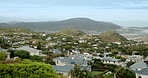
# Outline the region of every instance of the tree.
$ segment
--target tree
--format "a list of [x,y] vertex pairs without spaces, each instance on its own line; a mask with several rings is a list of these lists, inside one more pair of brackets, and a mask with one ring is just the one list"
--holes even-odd
[[42,57],[37,55],[33,55],[32,57],[31,55],[31,60],[38,61],[40,61],[44,58]]
[[128,69],[126,69],[122,67],[116,72],[115,76],[116,74],[116,78],[136,78],[136,74],[130,70]]
[[9,54],[5,51],[1,51],[0,54],[0,61],[5,60],[6,60],[6,59],[8,55]]
[[18,63],[12,64],[13,63],[9,64],[10,63],[6,64],[0,64],[0,78],[58,78],[57,74],[56,74],[55,70],[52,69],[51,65],[37,62],[33,62],[29,63],[20,63],[22,64]]
[[[0,47],[7,49],[8,48],[12,46],[12,44],[13,40],[7,41],[9,40],[4,39],[0,39]],[[11,43],[10,44],[10,42],[11,42]]]
[[127,62],[126,65],[128,67],[129,67],[135,63],[136,62],[129,61],[131,62]]
[[26,58],[27,60],[30,56],[30,53],[28,51],[24,50],[16,50],[15,52],[14,50],[14,55],[19,57],[23,59]]
[[138,76],[138,78],[143,78],[140,76]]
[[[79,66],[75,65],[74,69],[70,70],[69,74],[71,75],[71,78],[95,78],[92,74],[92,73],[87,70],[83,69],[82,70]],[[100,76],[96,77],[99,78],[99,77]]]
[[75,66],[73,70],[70,70],[69,74],[71,75],[71,78],[79,78],[80,76],[81,69],[76,65]]
[[38,42],[37,49],[41,50],[42,48],[41,42]]
[[56,65],[54,61],[52,60],[45,60],[44,62],[47,64]]

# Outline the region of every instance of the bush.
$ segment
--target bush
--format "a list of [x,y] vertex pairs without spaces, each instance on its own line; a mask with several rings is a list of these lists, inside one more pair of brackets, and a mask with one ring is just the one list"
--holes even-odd
[[56,72],[52,69],[51,65],[47,64],[34,62],[35,63],[25,64],[11,64],[13,63],[5,64],[0,64],[0,78],[58,78]]

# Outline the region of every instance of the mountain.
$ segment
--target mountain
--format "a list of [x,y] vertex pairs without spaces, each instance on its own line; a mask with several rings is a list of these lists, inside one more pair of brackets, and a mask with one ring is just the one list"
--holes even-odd
[[85,34],[84,32],[78,29],[64,29],[66,30],[61,30],[61,31],[54,33],[60,35],[58,34],[62,35],[73,36],[81,36]]
[[9,24],[11,28],[12,27],[24,27],[28,28],[32,30],[39,31],[57,31],[65,29],[78,29],[82,30],[86,32],[91,31],[103,32],[104,31],[111,30],[120,29],[121,27],[115,24],[109,22],[105,22],[97,21],[87,18],[71,18],[73,19],[69,19],[61,21],[57,21],[41,22],[21,22],[13,24]]
[[109,31],[105,32],[99,35],[99,37],[103,40],[111,42],[118,42],[127,41],[127,39],[115,31]]
[[6,23],[0,23],[0,28],[8,28],[12,26],[13,25],[10,25]]

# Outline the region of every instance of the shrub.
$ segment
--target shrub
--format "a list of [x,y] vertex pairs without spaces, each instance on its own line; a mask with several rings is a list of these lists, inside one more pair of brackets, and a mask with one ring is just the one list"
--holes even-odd
[[0,78],[58,78],[56,72],[52,69],[51,65],[42,63],[32,62],[34,63],[26,64],[11,64],[13,63],[5,64],[0,64]]

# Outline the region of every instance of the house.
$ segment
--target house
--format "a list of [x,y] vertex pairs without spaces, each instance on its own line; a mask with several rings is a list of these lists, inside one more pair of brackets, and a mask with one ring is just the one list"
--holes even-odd
[[80,51],[76,48],[77,49],[73,49],[72,52],[72,53],[76,54],[80,54]]
[[58,72],[57,73],[65,75],[68,75],[68,72],[72,69],[73,69],[75,64],[79,65],[81,68],[81,69],[85,69],[89,71],[91,71],[91,66],[89,65],[87,65],[87,61],[85,55],[81,54],[74,54],[76,55],[71,55],[68,57],[57,57],[52,60],[57,64],[53,66],[52,65],[53,69],[54,69]]
[[64,56],[69,56],[70,54],[70,52],[65,50],[61,52],[63,53],[62,54],[66,55]]
[[23,46],[15,49],[16,50],[25,50],[29,52],[31,56],[32,55],[45,56],[47,55],[42,54],[42,51],[40,50],[36,50],[38,49],[31,48],[28,46]]
[[45,40],[48,41],[53,40],[51,39],[53,38],[49,37]]
[[135,72],[137,75],[137,76],[141,76],[143,78],[148,78],[148,68],[146,64],[147,63],[141,62],[137,62],[139,63],[136,63],[130,66],[131,70]]
[[88,41],[82,39],[82,40],[77,41],[80,43],[86,43]]
[[117,59],[110,57],[104,57],[100,59],[104,62],[103,63],[115,64],[119,65],[121,60],[122,59]]
[[85,56],[85,60],[90,61],[92,61],[92,54],[90,54],[86,52],[82,54],[86,55]]
[[72,69],[74,69],[74,66],[68,65],[62,66],[52,65],[52,67],[55,71],[56,69],[56,73],[61,74],[64,76],[68,76],[69,71]]
[[61,54],[63,52],[61,50],[57,49],[54,49],[52,50],[49,51],[56,54]]
[[70,65],[74,66],[74,64],[76,64],[82,66],[87,66],[87,63],[85,55],[81,54],[74,54],[76,55],[71,55],[68,57],[57,57],[52,60],[57,64],[55,65],[59,65],[62,66],[66,65]]
[[133,56],[129,56],[126,60],[127,61],[140,62],[142,62],[144,60],[140,58],[142,58],[142,56],[136,55],[131,55]]
[[104,53],[104,57],[106,57],[110,54],[113,54],[110,52],[106,53]]
[[136,63],[130,66],[131,69],[135,71],[140,71],[148,66],[147,65],[147,64],[143,62],[140,62]]
[[148,55],[147,58],[144,59],[144,61],[148,61]]
[[119,42],[112,42],[115,44],[121,45],[123,43]]

